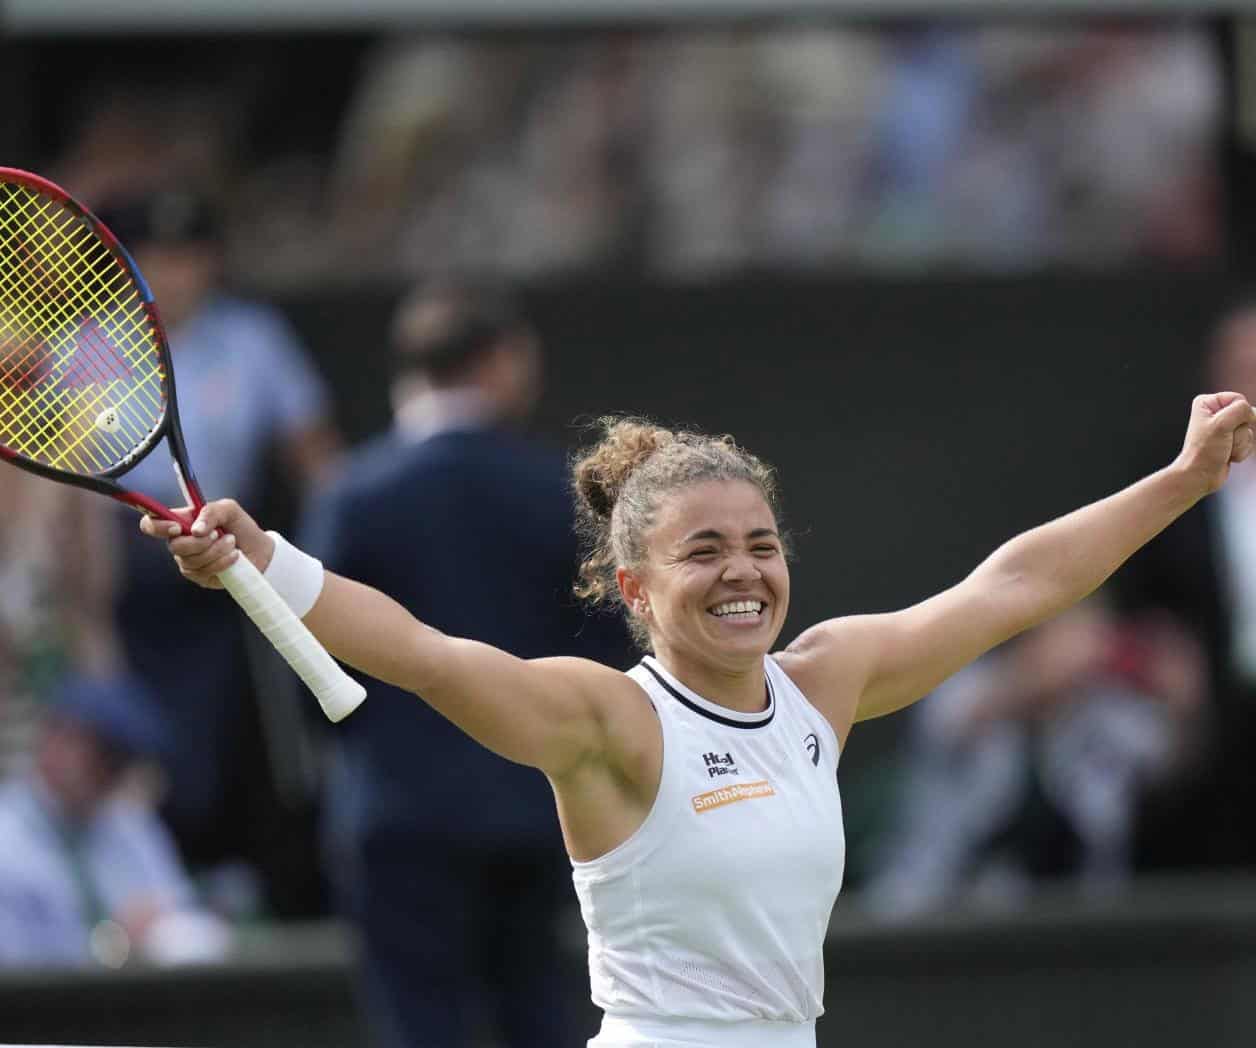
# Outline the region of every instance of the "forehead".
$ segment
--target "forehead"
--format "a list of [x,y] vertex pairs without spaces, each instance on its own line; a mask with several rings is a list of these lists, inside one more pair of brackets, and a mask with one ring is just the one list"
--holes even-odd
[[739,537],[750,531],[765,528],[776,530],[775,517],[764,496],[754,484],[743,480],[709,480],[669,493],[661,503],[656,517],[653,539],[664,544],[680,541],[696,531],[714,530],[731,537]]

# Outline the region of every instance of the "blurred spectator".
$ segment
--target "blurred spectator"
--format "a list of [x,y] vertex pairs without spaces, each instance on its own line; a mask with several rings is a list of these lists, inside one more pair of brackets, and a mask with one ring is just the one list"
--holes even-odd
[[[89,114],[52,174],[92,203],[191,172],[205,185],[231,186],[233,268],[251,282],[283,287],[305,280],[360,281],[453,268],[526,278],[635,267],[681,279],[754,269],[911,271],[933,266],[991,272],[1156,265],[1193,266],[1220,258],[1222,232],[1219,181],[1224,96],[1223,63],[1211,26],[1203,19],[901,20],[875,24],[809,20],[768,25],[643,28],[552,34],[399,33],[345,45],[345,101],[319,81],[304,92],[326,115],[309,123],[337,129],[331,144],[278,110],[291,96],[274,90],[274,69],[249,57],[226,61],[214,85],[190,88],[155,57],[152,69],[131,63],[116,85],[90,84],[70,111]],[[284,75],[328,78],[325,65],[284,67]],[[266,140],[236,163],[253,125]]]
[[637,100],[640,71],[632,36],[523,43],[423,36],[387,38],[374,50],[348,111],[333,168],[331,232],[341,251],[381,274],[393,273],[398,263],[407,271],[430,272],[435,258],[443,269],[492,267],[505,274],[555,273],[582,266],[612,264],[631,246],[638,193],[634,145],[641,114]]
[[[1146,800],[1139,835],[1140,862],[1151,869],[1236,867],[1256,868],[1256,630],[1256,470],[1244,462],[1234,467],[1225,489],[1192,509],[1132,558],[1116,579],[1124,605],[1131,609],[1172,608],[1193,625],[1203,643],[1213,683],[1206,742],[1199,759]],[[1238,303],[1219,320],[1200,382],[1256,396],[1256,300]]]
[[87,964],[93,960],[115,968],[133,955],[156,963],[215,960],[224,956],[230,938],[223,924],[195,906],[192,889],[167,830],[137,789],[134,776],[143,763],[168,756],[168,735],[162,714],[141,683],[131,677],[67,677],[42,721],[28,771],[12,775],[0,790],[0,964],[26,966]]
[[644,55],[648,93],[642,171],[648,202],[646,238],[649,265],[669,276],[713,275],[744,268],[753,263],[755,246],[747,217],[754,215],[765,176],[765,150],[770,144],[771,98],[760,111],[754,103],[758,86],[752,74],[753,46],[745,34],[721,29],[663,34]]
[[139,68],[131,68],[137,82],[124,78],[102,82],[89,75],[74,88],[68,141],[47,174],[92,208],[118,198],[149,192],[181,177],[194,176],[201,184],[221,186],[228,177],[235,136],[240,128],[239,107],[228,90],[204,86],[194,88],[162,78],[145,84],[141,81],[154,75]]
[[78,491],[6,466],[0,469],[0,776],[9,770],[15,756],[29,750],[40,711],[63,674],[75,670],[107,674],[119,666],[121,658],[111,610],[114,558],[107,553],[111,546],[108,504],[96,495]]
[[[293,704],[304,700],[295,680],[230,600],[217,593],[191,593],[164,557],[139,535],[133,515],[117,514],[122,557],[116,615],[129,664],[152,686],[171,720],[174,757],[164,813],[188,862],[198,869],[245,856],[260,866],[271,902],[282,913],[316,905],[317,887],[302,883],[313,850],[314,796],[301,771],[300,726]],[[327,475],[340,449],[327,389],[289,324],[274,308],[235,297],[223,289],[221,226],[212,200],[181,185],[101,203],[98,213],[131,251],[150,284],[170,338],[182,427],[193,466],[207,498],[231,491],[277,507],[275,488],[294,501]],[[127,484],[175,507],[185,504],[167,454],[160,449],[128,473]]]
[[882,862],[861,898],[872,910],[896,919],[961,900],[986,905],[1016,904],[1049,879],[1068,879],[1086,889],[1105,889],[1124,882],[1133,872],[1132,836],[1140,793],[1186,760],[1195,742],[1195,717],[1205,697],[1206,671],[1202,653],[1187,630],[1167,616],[1132,624],[1119,619],[1092,600],[1008,643],[950,679],[912,713],[912,732],[901,807]]
[[[561,917],[570,901],[569,876],[548,786],[540,773],[499,760],[411,695],[374,683],[370,700],[336,732],[338,756],[327,796],[328,864],[345,912],[363,936],[363,997],[376,1044],[384,1048],[471,1045],[488,1029],[510,1048],[559,1048],[585,1041],[567,1013],[559,940]],[[417,290],[399,305],[393,327],[395,430],[360,450],[309,515],[301,544],[333,569],[388,590],[432,628],[487,642],[525,658],[571,653],[626,665],[631,658],[620,623],[585,619],[570,593],[578,558],[563,456],[514,432],[531,412],[541,387],[538,338],[505,297],[492,290],[450,283]]]
[[349,254],[359,275],[400,263],[408,272],[430,272],[434,263],[533,277],[634,262],[670,276],[701,276],[756,267],[821,270],[959,265],[979,270],[1136,265],[1147,261],[1192,264],[1216,257],[1221,246],[1216,157],[1223,97],[1220,60],[1205,24],[1179,21],[946,24],[919,19],[872,27],[823,24],[606,33],[570,38],[395,37],[385,39],[370,56],[346,118],[329,191],[336,251],[302,250],[298,268],[319,259],[337,276]]

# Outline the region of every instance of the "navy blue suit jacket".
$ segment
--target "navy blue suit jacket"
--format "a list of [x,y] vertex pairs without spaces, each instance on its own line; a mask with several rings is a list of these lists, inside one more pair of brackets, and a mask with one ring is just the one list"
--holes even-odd
[[[623,667],[633,661],[624,627],[617,617],[585,615],[570,591],[579,560],[567,471],[562,454],[496,428],[448,431],[415,443],[391,434],[354,453],[337,484],[307,512],[299,543],[332,570],[384,590],[424,622],[448,634],[480,640],[525,658],[571,654]],[[479,745],[413,695],[364,677],[368,701],[335,729],[342,759],[328,806],[334,832],[352,846],[399,843],[421,839],[503,846],[559,842],[552,792],[540,771],[513,764]]]

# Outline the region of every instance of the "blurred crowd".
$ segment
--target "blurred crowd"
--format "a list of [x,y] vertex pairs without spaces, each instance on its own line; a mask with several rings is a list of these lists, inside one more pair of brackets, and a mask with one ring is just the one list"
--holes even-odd
[[[344,528],[345,507],[389,497],[390,469],[430,469],[455,504],[467,492],[406,449],[525,418],[537,394],[536,339],[500,297],[406,301],[395,319],[397,432],[346,461],[330,394],[306,348],[277,310],[226,291],[223,272],[259,289],[305,280],[416,279],[452,269],[518,280],[611,268],[683,279],[751,268],[988,271],[1206,262],[1218,256],[1219,59],[1208,33],[1189,23],[833,26],[583,36],[388,38],[372,50],[341,121],[333,156],[286,155],[252,167],[236,151],[234,99],[203,91],[142,98],[120,89],[89,115],[48,172],[99,209],[141,260],[170,326],[190,451],[208,491],[259,503],[277,474],[292,486],[274,524],[303,530],[327,557],[400,586],[405,537]],[[306,697],[225,600],[190,589],[124,512],[4,467],[0,481],[0,965],[200,961],[229,955],[232,928],[253,920],[344,913],[386,937],[415,878],[394,860],[414,847],[413,749],[381,699],[333,744],[308,717]],[[1015,905],[1052,879],[1108,890],[1144,870],[1256,865],[1240,826],[1256,797],[1245,744],[1256,677],[1256,464],[1245,464],[1215,506],[1217,525],[1189,518],[1089,604],[978,661],[912,712],[889,823],[858,887],[869,910],[899,919],[964,899]],[[513,860],[487,864],[477,843],[459,838],[439,893],[513,890],[562,866],[558,840],[533,825],[546,799],[511,784],[518,822],[493,829]],[[1219,324],[1209,381],[1256,397],[1256,310],[1243,306]],[[544,477],[546,520],[562,516],[552,462],[508,445],[461,452],[510,476]],[[388,984],[390,944],[378,943],[375,999],[389,1023],[402,1024],[383,997],[413,997],[413,987]],[[426,723],[428,760],[470,776],[472,758]],[[135,484],[175,504],[179,496],[158,451]],[[548,652],[553,634],[494,638],[512,650]],[[519,898],[520,915],[558,905],[541,890]],[[472,608],[451,629],[489,634],[501,618],[475,623]],[[544,552],[559,577],[575,560],[567,548]],[[433,563],[415,590],[416,607],[443,568]],[[1212,565],[1213,587],[1199,595],[1199,559]],[[443,848],[476,822],[435,831]],[[439,777],[414,786],[419,796],[449,788]],[[66,555],[74,541],[115,555]],[[590,628],[580,643],[619,650]]]
[[[1139,20],[1081,24],[1055,22],[828,24],[601,33],[390,36],[367,48],[344,104],[327,117],[336,126],[330,145],[269,150],[254,164],[239,163],[251,113],[266,111],[269,77],[226,77],[226,88],[203,84],[161,92],[91,91],[88,127],[69,147],[62,176],[89,201],[174,165],[195,171],[229,201],[232,268],[254,283],[363,280],[454,267],[532,280],[590,269],[695,278],[745,270],[864,271],[1086,269],[1149,264],[1197,265],[1216,258],[1222,244],[1217,158],[1223,95],[1221,57],[1206,25]],[[310,83],[308,106],[319,106],[318,84]]]

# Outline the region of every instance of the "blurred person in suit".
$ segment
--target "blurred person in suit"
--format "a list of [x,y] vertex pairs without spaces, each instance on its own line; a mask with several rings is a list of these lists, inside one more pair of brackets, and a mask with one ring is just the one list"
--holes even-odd
[[870,911],[897,920],[957,903],[997,907],[1018,905],[1049,884],[1069,884],[1084,892],[1109,891],[1127,882],[1134,872],[1133,836],[1140,798],[1151,785],[1168,779],[1193,753],[1207,678],[1202,648],[1184,624],[1165,614],[1137,620],[1115,614],[1103,597],[1097,596],[992,651],[955,675],[911,711],[907,765],[893,826],[861,900]]
[[[471,1045],[487,1028],[509,1048],[558,1048],[583,1042],[566,1007],[559,928],[569,902],[567,860],[551,812],[551,790],[537,771],[499,760],[413,696],[372,681],[371,699],[337,730],[337,759],[327,797],[328,864],[345,913],[362,934],[362,993],[375,1044],[383,1048]],[[334,485],[312,508],[303,526],[303,543],[333,569],[387,587],[401,603],[438,629],[499,646],[523,658],[571,653],[626,666],[633,658],[619,622],[585,618],[570,593],[579,559],[572,523],[574,513],[562,454],[517,432],[535,405],[542,383],[538,337],[505,293],[469,283],[444,282],[418,288],[398,305],[392,330],[394,429],[354,454]]]
[[[283,916],[308,914],[324,907],[322,886],[313,882],[316,796],[310,783],[290,770],[303,758],[292,750],[302,735],[289,729],[266,731],[269,721],[302,700],[295,682],[229,599],[189,592],[165,561],[135,535],[133,516],[117,512],[121,556],[115,610],[127,662],[153,687],[170,720],[175,758],[163,811],[188,861],[201,870],[244,864],[260,873],[258,904]],[[290,323],[277,308],[233,294],[224,284],[224,221],[218,202],[192,184],[179,181],[96,202],[97,213],[131,252],[152,289],[170,340],[183,430],[193,465],[207,496],[230,490],[247,490],[285,514],[332,470],[341,447],[328,388]],[[184,503],[167,456],[158,450],[128,473],[128,484],[172,506]]]
[[169,732],[163,713],[141,681],[123,674],[102,677],[67,675],[44,713],[27,768],[8,777],[0,791],[0,966],[84,965],[94,961],[116,968],[134,954],[155,963],[220,960],[229,946],[229,933],[223,923],[199,907],[169,832],[153,809],[146,790],[138,789],[140,769],[168,758]]
[[[1256,626],[1256,470],[1248,463],[1239,463],[1221,496],[1196,506],[1135,555],[1115,581],[1123,606],[1131,610],[1169,608],[1193,626],[1205,650],[1210,687],[1204,742],[1198,758],[1147,798],[1140,819],[1137,848],[1139,864],[1149,870],[1256,868]],[[1236,300],[1218,319],[1200,379],[1245,394],[1256,393],[1256,298]]]

